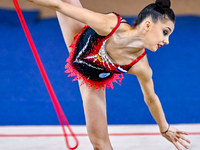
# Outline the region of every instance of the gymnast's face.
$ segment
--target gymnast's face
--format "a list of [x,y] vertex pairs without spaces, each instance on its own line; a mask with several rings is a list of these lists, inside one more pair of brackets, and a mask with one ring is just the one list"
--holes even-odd
[[159,22],[155,23],[150,19],[152,18],[148,18],[144,23],[144,30],[145,34],[144,39],[144,47],[154,52],[158,49],[166,44],[166,45],[169,44],[169,37],[173,31],[174,29],[174,24],[171,20],[167,19],[161,20],[163,21],[157,21]]

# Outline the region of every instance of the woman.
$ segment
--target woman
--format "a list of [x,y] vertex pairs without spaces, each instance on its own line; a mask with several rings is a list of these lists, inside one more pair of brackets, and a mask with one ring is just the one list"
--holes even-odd
[[180,134],[188,134],[170,126],[167,122],[159,99],[155,92],[152,77],[152,71],[148,63],[148,61],[145,48],[155,52],[159,48],[166,44],[169,44],[169,35],[174,31],[175,16],[173,10],[169,8],[171,4],[169,0],[158,0],[154,3],[146,6],[140,13],[132,28],[122,17],[115,13],[101,14],[83,8],[79,0],[27,0],[33,3],[53,9],[57,11],[57,15],[64,38],[70,54],[69,58],[67,59],[66,72],[70,73],[70,76],[76,76],[75,80],[79,80],[80,90],[82,97],[88,134],[91,142],[95,150],[113,150],[108,136],[106,110],[105,87],[113,87],[112,82],[117,82],[116,79],[120,82],[123,77],[122,73],[126,72],[130,74],[136,75],[141,87],[144,97],[144,99],[151,113],[158,125],[163,136],[175,145],[178,150],[180,149],[179,143],[186,148],[188,148],[184,141],[190,143],[190,141]]

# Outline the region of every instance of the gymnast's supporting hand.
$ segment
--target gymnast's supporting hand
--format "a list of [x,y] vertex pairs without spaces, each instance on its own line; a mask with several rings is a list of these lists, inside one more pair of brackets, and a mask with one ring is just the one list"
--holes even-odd
[[173,127],[170,126],[170,124],[168,128],[165,132],[161,132],[162,136],[164,137],[175,145],[178,150],[181,150],[180,146],[177,144],[179,143],[185,147],[186,149],[190,149],[189,148],[182,140],[186,141],[187,143],[191,143],[188,139],[181,135],[188,135],[187,133],[179,130]]
[[[160,101],[158,97],[155,93],[153,86],[153,83],[152,78],[148,77],[147,78],[145,77],[137,76],[139,81],[142,88],[143,94],[144,92],[145,97],[144,99],[148,107],[151,114],[157,123],[160,129],[160,131],[163,137],[164,137],[168,140],[173,143],[178,150],[181,150],[180,146],[177,144],[179,143],[183,146],[188,149],[189,148],[182,140],[187,141],[185,142],[190,143],[190,141],[186,138],[183,135],[188,135],[186,132],[180,131],[179,130],[168,125],[167,121],[166,120],[164,112],[161,105]],[[145,70],[147,74],[151,74],[147,72],[148,69],[145,69]],[[150,70],[149,72],[151,72]],[[184,134],[182,135],[180,134]]]

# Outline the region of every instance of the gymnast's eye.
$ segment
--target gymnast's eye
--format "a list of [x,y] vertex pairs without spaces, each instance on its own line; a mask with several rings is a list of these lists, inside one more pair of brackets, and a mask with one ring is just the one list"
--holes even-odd
[[166,30],[163,31],[164,36],[168,34],[168,31]]

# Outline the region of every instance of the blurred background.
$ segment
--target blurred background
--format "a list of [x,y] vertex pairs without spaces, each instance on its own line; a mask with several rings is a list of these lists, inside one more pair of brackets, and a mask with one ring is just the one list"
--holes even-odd
[[[170,44],[161,48],[155,53],[148,51],[147,53],[150,65],[153,70],[153,78],[155,85],[155,90],[160,99],[168,121],[171,124],[179,124],[200,123],[200,64],[199,60],[200,52],[199,38],[200,32],[199,26],[200,22],[200,0],[172,0],[172,7],[177,16],[174,33],[170,36]],[[23,31],[11,0],[0,0],[0,126],[15,125],[59,125],[59,123],[50,98]],[[19,2],[41,59],[54,90],[70,124],[75,125],[85,125],[85,121],[81,98],[77,82],[72,82],[72,78],[68,78],[64,67],[68,56],[68,52],[63,39],[58,22],[55,15],[55,12],[49,9],[37,6],[24,0],[19,0]],[[141,90],[137,80],[135,76],[125,75],[125,79],[122,81],[122,85],[114,84],[114,89],[107,89],[108,125],[130,124],[156,124],[149,112],[147,107],[144,102]],[[137,15],[145,6],[155,1],[147,0],[81,0],[84,7],[95,11],[105,13],[114,11],[120,14],[132,25]]]
[[[134,16],[136,15],[147,5],[154,2],[154,0],[105,0],[81,0],[83,7],[87,8],[94,11],[105,13],[112,11],[115,11],[122,15],[130,16]],[[180,0],[182,1],[175,0],[171,0],[171,4],[173,9],[177,16],[178,15],[186,15],[190,14],[195,15],[199,15],[200,13],[199,7],[200,5],[200,1],[198,0],[189,0],[191,1],[185,0]],[[56,17],[56,16],[55,12],[49,9],[35,5],[30,3],[25,0],[18,0],[19,3],[21,8],[27,10],[39,10],[40,12],[41,17],[45,18],[48,17]],[[14,9],[13,5],[12,0],[1,0],[0,7],[5,8]]]

